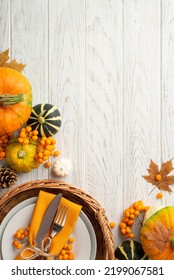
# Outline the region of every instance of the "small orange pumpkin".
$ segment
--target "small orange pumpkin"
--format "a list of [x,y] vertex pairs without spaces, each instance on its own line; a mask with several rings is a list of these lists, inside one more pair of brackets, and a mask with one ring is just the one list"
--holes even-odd
[[30,116],[32,108],[32,90],[31,85],[27,78],[19,72],[11,68],[5,67],[0,67],[0,135],[6,134],[10,134],[21,127],[25,123],[26,123]]
[[174,260],[174,207],[172,206],[168,206],[163,208],[158,211],[145,221],[145,222],[141,229],[140,236],[141,243],[145,253],[150,259],[155,260]]

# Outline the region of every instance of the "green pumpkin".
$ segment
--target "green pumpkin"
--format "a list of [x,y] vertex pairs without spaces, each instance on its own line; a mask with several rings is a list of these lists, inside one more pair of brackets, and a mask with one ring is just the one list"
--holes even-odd
[[143,260],[148,259],[144,252],[144,251],[140,243],[134,240],[128,240],[124,241],[116,248],[115,253],[115,258],[118,260]]
[[61,116],[59,110],[53,105],[49,104],[45,103],[47,104],[38,104],[32,108],[32,111],[29,119],[27,123],[27,125],[29,125],[31,126],[33,130],[37,130],[39,133],[39,137],[45,136],[48,137],[53,135],[57,133],[59,130],[61,126]]

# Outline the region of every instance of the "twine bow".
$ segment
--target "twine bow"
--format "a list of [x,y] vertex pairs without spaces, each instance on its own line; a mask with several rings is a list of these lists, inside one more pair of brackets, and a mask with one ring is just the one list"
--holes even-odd
[[[21,257],[25,260],[32,260],[38,257],[43,257],[48,258],[53,256],[52,253],[48,253],[48,251],[47,251],[49,248],[51,244],[51,238],[49,237],[45,237],[42,241],[41,248],[38,248],[38,247],[31,244],[24,248],[21,252]],[[28,256],[28,252],[32,253],[31,254],[31,255],[29,254]],[[27,252],[27,255],[24,254]]]

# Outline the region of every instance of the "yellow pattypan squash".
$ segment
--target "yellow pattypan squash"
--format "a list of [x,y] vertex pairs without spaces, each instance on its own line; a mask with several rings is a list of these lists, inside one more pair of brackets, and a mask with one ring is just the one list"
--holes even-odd
[[8,144],[5,151],[6,153],[6,158],[7,162],[10,166],[13,169],[17,172],[28,172],[35,168],[36,168],[40,165],[39,164],[35,159],[35,157],[37,149],[36,145],[34,143],[24,144],[18,143],[16,139],[14,137]]

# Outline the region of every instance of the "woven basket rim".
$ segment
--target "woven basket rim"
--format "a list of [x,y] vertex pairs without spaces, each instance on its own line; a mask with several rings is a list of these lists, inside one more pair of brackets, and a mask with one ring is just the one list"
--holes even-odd
[[47,179],[43,180],[35,180],[27,182],[11,188],[0,197],[0,224],[8,212],[16,205],[22,201],[26,199],[36,195],[41,190],[50,191],[48,192],[56,193],[62,191],[64,196],[73,201],[78,201],[83,204],[82,208],[84,212],[88,217],[92,224],[93,225],[97,240],[97,248],[98,254],[96,259],[105,259],[114,260],[114,240],[112,232],[110,227],[109,222],[104,210],[98,201],[85,191],[71,184],[65,182],[54,180]]

